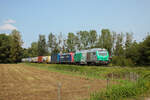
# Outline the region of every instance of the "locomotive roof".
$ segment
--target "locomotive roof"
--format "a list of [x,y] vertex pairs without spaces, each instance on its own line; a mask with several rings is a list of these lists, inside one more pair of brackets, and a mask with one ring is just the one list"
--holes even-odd
[[84,53],[88,52],[101,51],[106,51],[106,49],[102,48],[92,48],[94,49],[82,50],[75,52],[78,53]]

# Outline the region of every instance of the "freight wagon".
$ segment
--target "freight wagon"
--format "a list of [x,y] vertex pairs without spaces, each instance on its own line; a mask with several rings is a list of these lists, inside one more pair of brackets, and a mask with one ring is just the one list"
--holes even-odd
[[51,63],[51,56],[46,56],[46,63]]
[[42,58],[42,62],[45,63],[50,63],[51,61],[51,56],[43,56]]
[[60,54],[52,54],[51,57],[51,63],[56,63],[54,64],[59,63],[60,63]]
[[38,62],[38,57],[32,57],[31,60],[31,62],[36,63]]
[[27,58],[28,63],[29,62],[32,62],[32,59],[31,58]]
[[27,61],[26,58],[21,59],[22,62],[26,62]]
[[60,63],[65,64],[66,63],[70,64],[74,63],[74,53],[63,53],[65,54],[60,54]]
[[38,56],[38,63],[42,63],[43,61],[43,56]]
[[46,63],[46,59],[47,57],[46,56],[42,56],[42,62],[45,63]]

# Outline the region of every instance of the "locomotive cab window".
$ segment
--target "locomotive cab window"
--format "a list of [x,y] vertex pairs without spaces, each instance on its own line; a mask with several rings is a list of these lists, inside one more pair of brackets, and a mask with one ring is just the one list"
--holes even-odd
[[103,56],[107,56],[107,52],[99,52],[99,55]]

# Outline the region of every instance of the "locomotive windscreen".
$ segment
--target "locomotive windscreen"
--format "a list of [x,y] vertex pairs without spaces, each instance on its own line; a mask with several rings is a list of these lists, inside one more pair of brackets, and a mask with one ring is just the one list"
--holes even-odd
[[107,51],[99,51],[99,55],[103,56],[107,56]]

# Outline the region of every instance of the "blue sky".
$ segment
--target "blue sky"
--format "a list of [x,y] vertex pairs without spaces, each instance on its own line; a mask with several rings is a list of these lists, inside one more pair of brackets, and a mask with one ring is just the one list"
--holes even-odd
[[132,32],[134,33],[134,37],[137,41],[141,41],[146,35],[147,32],[150,32],[150,0],[0,0],[0,33],[5,32],[10,33],[12,29],[18,29],[21,33],[24,43],[24,47],[29,47],[31,42],[39,40],[38,39],[38,35],[41,34],[45,34],[47,37],[50,32],[52,32],[58,35],[61,31],[66,36],[68,32],[72,32],[76,33],[80,30],[88,30],[95,29],[100,34],[101,29],[106,28],[110,29],[111,31],[122,32]]

